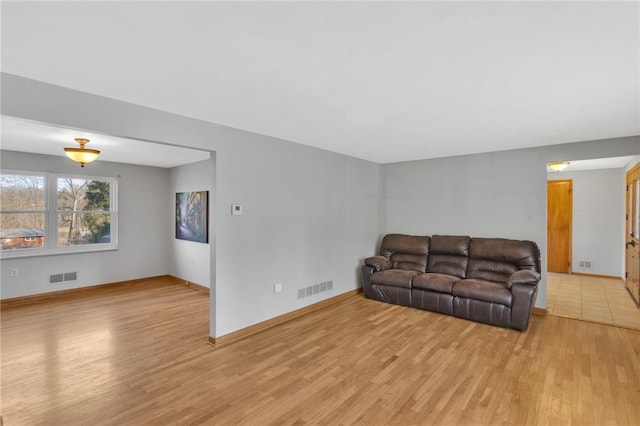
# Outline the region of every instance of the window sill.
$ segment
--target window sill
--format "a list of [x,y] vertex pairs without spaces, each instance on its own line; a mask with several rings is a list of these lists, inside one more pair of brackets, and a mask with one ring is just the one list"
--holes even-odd
[[112,251],[118,251],[118,246],[114,244],[101,244],[94,247],[88,247],[84,246],[80,247],[74,247],[51,249],[17,249],[4,251],[0,251],[0,260],[37,257],[46,256],[51,256],[75,254],[92,253]]

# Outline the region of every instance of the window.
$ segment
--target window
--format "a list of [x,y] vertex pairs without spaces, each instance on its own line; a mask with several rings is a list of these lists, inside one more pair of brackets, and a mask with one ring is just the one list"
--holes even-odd
[[[40,175],[1,174],[0,181],[1,198],[0,235],[2,242],[1,250],[6,250],[45,247],[46,209],[46,176]],[[39,243],[34,245],[34,241],[26,240],[38,237]]]
[[116,180],[112,178],[107,178],[16,172],[5,172],[0,175],[0,237],[2,241],[0,253],[2,258],[112,249],[116,248],[117,237]]

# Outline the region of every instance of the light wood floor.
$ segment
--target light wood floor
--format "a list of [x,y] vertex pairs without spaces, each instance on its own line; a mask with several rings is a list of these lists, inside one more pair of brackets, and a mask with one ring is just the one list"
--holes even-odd
[[575,275],[548,273],[547,280],[547,308],[550,314],[579,319],[640,329],[640,311],[625,287],[622,279],[590,277]]
[[208,297],[200,292],[166,282],[148,282],[121,288],[100,290],[88,295],[2,311],[2,379],[1,410],[5,425],[134,425],[336,424],[550,425],[640,425],[640,331],[551,316],[533,317],[529,330],[525,333],[475,323],[443,315],[371,301],[357,296],[218,350],[208,345]]

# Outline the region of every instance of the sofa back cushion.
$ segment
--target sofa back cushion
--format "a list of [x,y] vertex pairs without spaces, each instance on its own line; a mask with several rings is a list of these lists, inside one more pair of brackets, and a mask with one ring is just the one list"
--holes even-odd
[[431,237],[429,251],[429,255],[427,268],[427,272],[443,274],[453,276],[460,278],[465,278],[468,264],[470,236],[451,236],[435,235]]
[[472,238],[470,245],[470,255],[467,273],[467,278],[477,279],[501,283],[506,283],[510,275],[519,270],[531,270],[540,273],[540,257],[538,245],[531,241],[523,241],[495,238]]
[[429,236],[414,236],[398,234],[388,234],[383,239],[381,246],[380,255],[391,259],[393,269],[399,269],[424,273],[426,269],[428,252],[429,252]]

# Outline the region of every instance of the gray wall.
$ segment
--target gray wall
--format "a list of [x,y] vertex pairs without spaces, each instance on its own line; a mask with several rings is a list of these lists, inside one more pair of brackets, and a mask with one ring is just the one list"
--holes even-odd
[[[624,245],[620,243],[624,240],[625,212],[625,173],[623,168],[612,169],[551,173],[547,176],[549,180],[573,180],[572,254],[572,272],[624,277]],[[579,261],[591,261],[591,268],[579,267]]]
[[546,172],[537,168],[538,158],[523,150],[517,150],[384,165],[384,232],[396,231],[410,233],[468,235],[480,237],[500,236],[534,240],[537,235],[536,230],[544,225],[545,217],[536,199],[536,185],[530,184],[544,178]]
[[[118,181],[118,205],[119,249],[115,251],[42,256],[1,260],[1,295],[3,299],[67,289],[167,274],[169,259],[169,235],[167,231],[167,217],[156,213],[165,210],[170,198],[168,191],[169,175],[166,169],[97,161],[84,168],[62,157],[7,151],[2,151],[0,166],[3,170],[20,170],[107,177],[116,177]],[[78,271],[78,280],[54,285],[47,283],[50,274]],[[20,274],[12,278],[9,271],[17,267]]]
[[[214,234],[215,246],[210,258],[211,314],[210,335],[217,337],[358,287],[357,270],[360,260],[373,252],[380,226],[378,219],[379,166],[373,163],[215,124],[72,90],[2,73],[2,113],[10,116],[131,138],[216,151],[215,176],[211,176],[210,188],[215,188]],[[333,291],[298,300],[297,288],[333,279]],[[231,203],[244,204],[244,216],[230,216]],[[275,295],[271,287],[275,281],[284,283],[284,292]]]
[[[445,233],[532,239],[540,244],[546,271],[546,164],[550,161],[587,159],[640,154],[640,136],[384,165],[380,165],[272,138],[47,84],[2,73],[2,114],[114,135],[215,151],[215,165],[210,184],[215,193],[214,226],[210,257],[211,313],[210,335],[217,337],[358,287],[357,270],[362,259],[376,251],[376,242],[385,232],[403,232],[419,234]],[[334,280],[334,291],[298,300],[296,289],[328,280]],[[544,272],[536,306],[546,307],[546,276]],[[231,203],[244,204],[244,216],[230,216]],[[284,293],[274,294],[271,287],[275,281],[284,283]]]
[[[378,234],[378,165],[364,161],[283,141],[257,137],[237,146],[232,152],[217,150],[216,246],[217,256],[216,297],[220,302],[216,307],[221,334],[226,333],[348,291],[358,287],[357,271],[360,261],[372,251]],[[298,300],[297,289],[333,279],[333,291]],[[231,204],[243,204],[244,215],[231,216]],[[275,282],[283,282],[283,293],[274,295],[272,287]]]
[[211,248],[215,241],[212,237],[214,233],[210,232],[210,240],[209,244],[175,239],[175,208],[175,192],[209,191],[210,218],[209,219],[210,227],[214,226],[214,219],[211,213],[214,209],[215,191],[211,184],[211,177],[216,171],[211,169],[213,165],[211,160],[198,162],[169,169],[169,203],[162,211],[167,211],[167,230],[170,242],[169,246],[170,252],[169,274],[202,286],[210,287],[211,269]]
[[[541,249],[543,266],[543,276],[536,303],[538,307],[546,308],[546,163],[550,161],[575,160],[633,155],[640,153],[640,136],[541,147],[383,165],[382,216],[382,232],[400,232],[418,234],[444,234],[502,237],[537,241]],[[624,238],[618,233],[618,244],[622,246]]]

